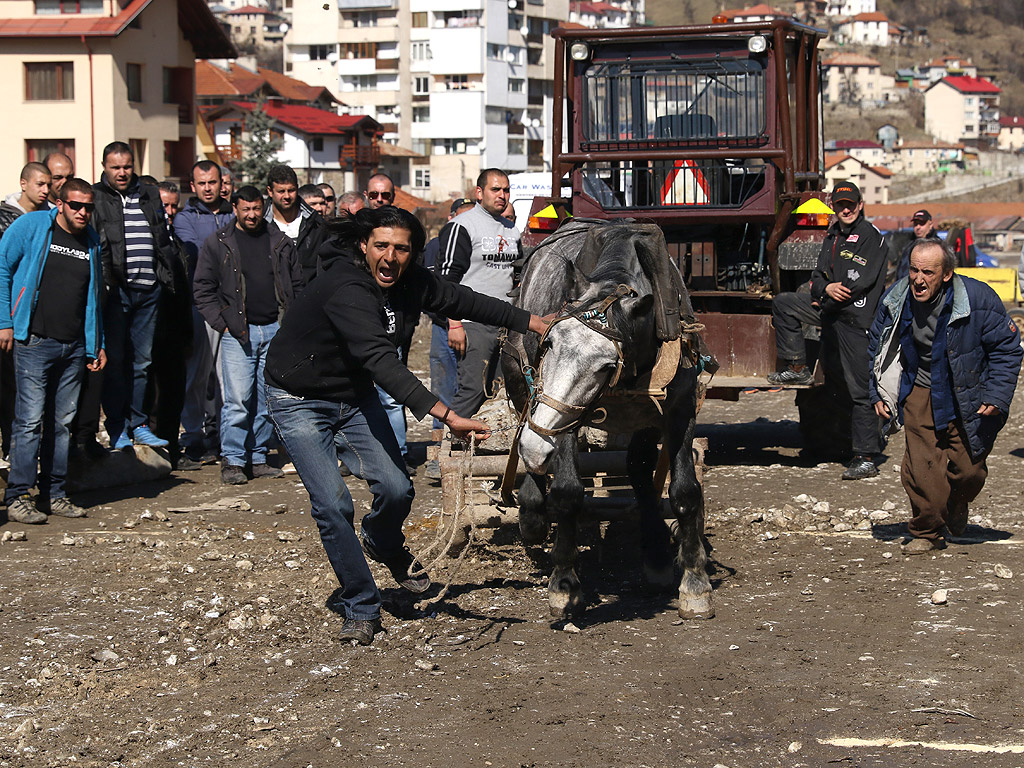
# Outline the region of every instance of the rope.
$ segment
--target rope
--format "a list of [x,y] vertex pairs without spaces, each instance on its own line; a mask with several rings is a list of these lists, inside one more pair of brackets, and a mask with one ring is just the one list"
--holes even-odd
[[[438,526],[434,539],[422,552],[424,557],[435,550],[439,544],[443,544],[435,558],[415,573],[409,572],[414,576],[426,573],[441,563],[447,556],[460,528],[460,516],[472,506],[473,460],[475,455],[476,441],[472,437],[469,441],[469,449],[463,452],[460,464],[460,480],[456,489],[454,510],[451,525],[446,535],[442,525]],[[466,554],[472,547],[476,538],[476,523],[471,517],[466,544],[456,559],[442,588],[436,596],[414,603],[416,610],[422,611],[444,599],[456,577],[460,575]],[[469,501],[465,491],[467,484],[470,488]]]

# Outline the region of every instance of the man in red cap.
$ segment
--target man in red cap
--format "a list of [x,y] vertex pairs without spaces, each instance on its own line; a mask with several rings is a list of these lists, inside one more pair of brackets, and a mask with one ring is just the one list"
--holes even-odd
[[842,380],[853,404],[851,412],[851,439],[854,456],[841,477],[852,480],[876,476],[878,471],[873,459],[881,450],[879,422],[869,397],[870,365],[868,354],[868,334],[885,282],[887,250],[882,234],[864,218],[864,205],[859,188],[850,181],[836,182],[830,198],[837,220],[829,227],[809,284],[809,292],[780,293],[773,300],[773,318],[779,359],[786,363],[786,368],[767,377],[772,385],[811,384],[814,375],[807,363],[803,325],[821,327],[821,356],[826,375],[826,385],[833,388]]

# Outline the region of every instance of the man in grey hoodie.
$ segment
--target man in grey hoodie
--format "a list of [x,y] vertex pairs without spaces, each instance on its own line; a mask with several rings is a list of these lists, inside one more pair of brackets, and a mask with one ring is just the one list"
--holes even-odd
[[[470,288],[479,293],[506,301],[513,284],[513,266],[521,251],[518,231],[513,223],[501,216],[510,199],[510,184],[506,172],[490,167],[479,174],[475,194],[477,203],[473,208],[456,216],[440,232],[438,260],[435,269],[442,277]],[[457,390],[450,407],[456,412],[470,418],[478,411],[486,398],[486,386],[493,373],[497,358],[499,327],[477,323],[448,320],[448,343],[458,358]]]

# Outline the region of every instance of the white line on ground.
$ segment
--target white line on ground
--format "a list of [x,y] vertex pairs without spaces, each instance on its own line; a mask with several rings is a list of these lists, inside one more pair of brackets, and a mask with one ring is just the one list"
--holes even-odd
[[1024,745],[1020,744],[993,745],[987,744],[938,742],[908,741],[893,739],[831,738],[833,739],[816,739],[820,744],[841,747],[887,747],[891,748],[914,747],[921,747],[945,751],[955,751],[1002,754],[1010,753],[1015,754],[1024,754]]

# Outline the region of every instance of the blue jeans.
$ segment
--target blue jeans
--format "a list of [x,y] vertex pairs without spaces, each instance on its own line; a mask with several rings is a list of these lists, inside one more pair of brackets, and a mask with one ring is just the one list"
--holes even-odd
[[[212,329],[193,306],[193,331],[192,350],[186,362],[186,395],[181,417],[182,434],[179,442],[186,452],[199,456],[209,447],[206,442],[207,420],[210,416],[220,416],[220,394],[210,399],[212,374],[216,374],[219,391],[221,374],[219,363],[219,354],[222,334]],[[211,431],[215,434],[218,430],[215,422]]]
[[378,386],[377,391],[379,399],[383,407],[395,436],[401,454],[403,458],[408,455],[407,428],[404,406],[396,401],[385,391]]
[[[40,468],[38,484],[41,497],[51,500],[64,497],[68,461],[69,427],[77,408],[78,397],[84,370],[84,345],[80,342],[65,343],[32,335],[26,342],[16,342],[14,346],[15,374],[18,382],[15,406],[9,476],[5,497],[7,503],[29,491],[36,481],[38,459]],[[43,429],[44,415],[53,420]]]
[[264,371],[266,356],[271,342],[279,327],[277,322],[266,325],[248,325],[248,342],[242,343],[228,332],[222,335],[220,353],[223,383],[223,402],[220,433],[222,464],[244,467],[250,457],[252,465],[265,464],[273,435],[273,426],[267,410],[264,382]]
[[161,289],[159,285],[148,291],[140,291],[122,288],[108,297],[104,315],[104,330],[107,364],[104,370],[102,404],[106,419],[105,425],[112,444],[127,427],[131,431],[146,424],[148,415],[143,410],[149,370],[151,363],[154,332]]
[[[447,330],[433,323],[429,356],[431,388],[445,406],[451,406],[457,389],[458,359],[454,351],[448,345],[448,339]],[[433,421],[433,427],[437,429],[445,426],[435,417]]]
[[402,526],[411,509],[414,491],[384,409],[375,393],[353,404],[298,397],[268,384],[267,389],[268,409],[281,439],[310,497],[312,516],[316,520],[325,549],[342,589],[341,603],[348,618],[372,621],[380,616],[381,597],[363,554],[355,529],[353,500],[339,472],[339,458],[357,474],[365,479],[373,495],[371,510],[361,521],[362,533],[382,555],[402,549],[405,542]]

